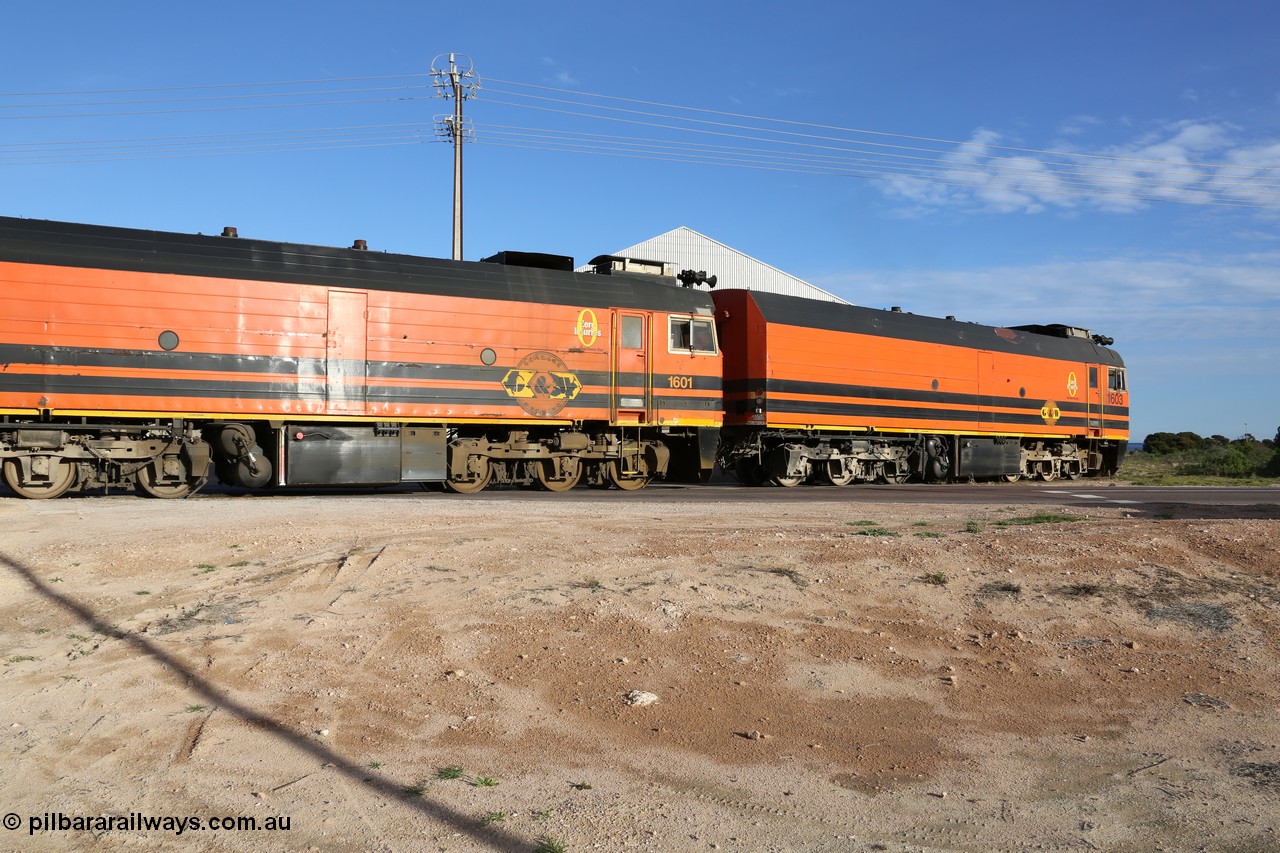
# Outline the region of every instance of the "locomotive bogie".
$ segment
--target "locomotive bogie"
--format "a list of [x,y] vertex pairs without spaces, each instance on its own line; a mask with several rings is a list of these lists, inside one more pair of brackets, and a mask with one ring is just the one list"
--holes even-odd
[[616,431],[608,430],[589,435],[579,431],[540,431],[515,430],[496,434],[491,431],[482,436],[457,436],[449,443],[450,465],[445,485],[451,490],[466,494],[478,491],[490,483],[501,485],[537,486],[549,491],[566,491],[583,482],[602,487],[612,484],[624,489],[641,488],[654,478],[667,475],[670,453],[665,444],[655,438],[628,438]]
[[846,435],[814,433],[804,434],[738,428],[726,431],[719,458],[721,469],[734,473],[738,480],[747,485],[771,484],[790,487],[809,482],[841,486],[859,483],[904,483],[924,466],[919,461],[920,438],[903,437],[850,438]]
[[789,487],[805,482],[842,486],[862,483],[899,484],[913,480],[932,483],[1003,479],[1012,482],[1022,478],[1049,481],[1115,473],[1120,447],[1114,442],[1049,441],[1002,436],[958,435],[906,435],[851,439],[835,434],[812,433],[806,436],[762,430],[727,430],[719,461],[722,469],[731,473],[744,485],[761,485],[767,483]]
[[169,424],[86,423],[44,427],[34,423],[12,422],[0,425],[0,455],[5,483],[20,496],[38,499],[54,498],[69,492],[105,488],[136,488],[144,494],[159,497],[180,497],[199,489],[208,477],[211,451],[192,424],[176,421]]

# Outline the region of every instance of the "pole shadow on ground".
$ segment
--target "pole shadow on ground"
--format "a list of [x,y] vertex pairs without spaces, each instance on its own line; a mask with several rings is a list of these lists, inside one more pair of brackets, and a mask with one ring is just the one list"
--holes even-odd
[[451,826],[478,842],[499,851],[529,851],[538,843],[492,825],[482,826],[475,820],[445,805],[422,797],[406,798],[404,792],[410,780],[395,782],[356,763],[322,744],[300,736],[276,720],[255,710],[196,673],[177,658],[147,638],[127,631],[99,617],[89,606],[55,589],[39,578],[33,568],[0,553],[0,564],[24,579],[37,593],[90,626],[95,632],[120,640],[185,680],[188,687],[210,703],[292,747],[327,763],[358,785],[378,794],[392,798],[427,817]]

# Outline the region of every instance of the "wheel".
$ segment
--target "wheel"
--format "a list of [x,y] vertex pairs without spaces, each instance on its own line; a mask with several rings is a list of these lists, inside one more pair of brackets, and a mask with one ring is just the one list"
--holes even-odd
[[856,469],[852,466],[839,459],[826,460],[822,468],[823,479],[834,486],[846,486],[853,482],[856,476]]
[[148,464],[137,471],[137,485],[139,492],[150,497],[166,499],[183,498],[195,493],[204,485],[205,478],[192,480],[183,465],[183,478],[180,482],[172,483],[156,483],[154,470],[152,464]]
[[482,490],[491,482],[493,470],[489,457],[471,457],[468,464],[470,471],[473,475],[473,479],[466,481],[448,480],[445,484],[447,489],[460,494],[472,494]]
[[1070,481],[1074,481],[1080,479],[1082,475],[1080,467],[1073,465],[1063,466],[1062,473],[1063,478]]
[[782,475],[776,475],[769,477],[768,482],[780,487],[791,488],[803,483],[814,474],[814,469],[810,459],[804,456],[794,468],[789,468],[793,473]]
[[1046,482],[1052,482],[1058,478],[1058,473],[1050,466],[1046,468],[1043,468],[1037,472],[1037,479]]
[[246,488],[256,489],[265,486],[270,482],[273,472],[273,468],[260,446],[255,444],[247,456],[243,456],[233,463],[234,475],[234,482]]
[[536,476],[538,484],[544,489],[554,492],[562,492],[570,490],[578,485],[582,477],[583,467],[577,459],[565,459],[563,467],[567,472],[562,479],[552,479],[558,472],[557,462],[553,459],[539,462],[536,467]]
[[55,456],[46,458],[51,472],[47,481],[24,481],[22,466],[19,459],[9,459],[4,462],[3,471],[4,480],[11,490],[21,497],[29,499],[50,499],[58,497],[67,492],[75,482],[77,472],[74,464]]
[[1002,478],[1005,482],[1012,483],[1019,481],[1023,475],[1020,473],[1002,474]]
[[245,425],[236,423],[227,425],[222,428],[218,436],[218,444],[224,454],[230,458],[238,457],[243,453],[242,448],[247,449],[253,448],[256,440],[252,431]]
[[649,477],[639,472],[623,475],[619,460],[611,460],[608,464],[607,472],[609,480],[620,489],[632,491],[644,488],[649,483]]

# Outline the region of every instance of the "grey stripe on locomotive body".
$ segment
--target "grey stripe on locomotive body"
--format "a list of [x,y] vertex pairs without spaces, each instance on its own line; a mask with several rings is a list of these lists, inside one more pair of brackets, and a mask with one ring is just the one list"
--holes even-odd
[[[886,418],[922,421],[976,422],[995,425],[1024,426],[1043,426],[1045,422],[1039,412],[1039,403],[1035,412],[1015,413],[936,408],[923,409],[872,403],[848,403],[789,401],[770,401],[769,410],[772,414],[825,415],[865,418],[872,422]],[[1064,428],[1073,427],[1085,428],[1087,421],[1085,416],[1063,416],[1056,422]]]
[[490,263],[446,260],[363,250],[313,246],[244,238],[215,237],[6,217],[0,217],[0,261],[271,282],[596,308],[646,309],[680,313],[711,312],[715,309],[708,293],[675,285],[671,280],[636,274],[595,275]]
[[[1008,397],[873,386],[861,386],[793,380],[775,380],[767,380],[767,387],[771,392],[830,397],[838,397],[925,403],[939,405],[1040,409],[1043,400],[1027,397]],[[725,394],[749,392],[766,387],[766,379],[748,379],[725,382]],[[1063,399],[1055,402],[1063,412],[1087,412],[1088,404],[1079,400]],[[792,411],[805,411],[807,407],[811,409],[818,404],[802,401],[794,401]],[[769,410],[780,411],[779,406],[789,402],[769,397]],[[1128,414],[1128,407],[1108,406],[1106,411],[1111,414]],[[933,410],[903,409],[917,414]]]
[[[275,400],[286,399],[323,403],[327,394],[322,360],[199,354],[150,353],[119,350],[90,350],[9,346],[0,348],[0,363],[24,363],[125,368],[155,368],[244,374],[245,379],[227,380],[97,375],[32,374],[0,371],[0,390],[62,394],[170,398]],[[494,387],[488,390],[452,388],[446,385],[429,387],[371,383],[365,387],[365,397],[371,404],[446,405],[510,405],[513,399],[499,386],[509,367],[412,365],[369,362],[368,378],[386,381],[423,378],[448,382],[490,381]],[[655,404],[664,409],[715,411],[721,408],[720,396],[655,396]],[[570,402],[568,410],[608,407],[609,394],[584,392]],[[607,385],[608,373],[591,371],[577,374],[585,385]],[[313,374],[294,380],[262,380],[254,377],[268,373],[297,377],[299,367],[309,366]],[[668,377],[660,375],[654,381],[665,382]],[[638,374],[633,376],[638,384],[644,379]],[[714,386],[702,390],[718,391]]]
[[761,292],[752,292],[751,297],[769,323],[862,334],[874,336],[1078,362],[1123,366],[1123,361],[1116,351],[1083,338],[1066,338],[1026,331],[1000,328],[972,323]]
[[[18,392],[87,395],[113,395],[157,399],[157,408],[167,408],[174,397],[211,400],[228,399],[277,401],[283,399],[322,404],[327,400],[327,388],[322,379],[300,383],[280,383],[245,381],[209,381],[193,382],[187,378],[172,379],[128,377],[0,374],[0,388]],[[394,404],[466,407],[480,405],[497,407],[513,405],[513,399],[500,388],[485,390],[436,387],[431,388],[371,385],[365,388],[365,399],[372,405]],[[666,411],[717,411],[721,405],[720,397],[675,397],[655,395],[654,404]],[[556,418],[572,418],[576,412],[609,407],[609,393],[580,393]],[[417,419],[450,421],[449,414],[421,415]]]
[[[0,344],[0,364],[53,364],[70,366],[126,369],[157,369],[208,372],[240,373],[246,375],[269,374],[323,378],[327,361],[322,359],[281,356],[267,356],[62,347],[45,347]],[[500,382],[516,364],[497,364],[493,366],[400,361],[388,362],[370,360],[364,363],[365,374],[371,381],[424,380],[454,382]],[[576,374],[583,385],[609,385],[609,372],[577,370]],[[692,387],[697,390],[720,391],[720,382],[717,376],[694,376]],[[619,385],[641,387],[646,381],[645,373],[617,373]],[[664,387],[672,375],[653,374],[654,387]],[[5,381],[5,374],[0,372],[0,388]]]

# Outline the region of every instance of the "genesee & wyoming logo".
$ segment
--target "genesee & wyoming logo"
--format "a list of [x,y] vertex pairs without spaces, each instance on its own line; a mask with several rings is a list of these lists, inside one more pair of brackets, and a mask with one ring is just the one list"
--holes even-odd
[[538,351],[525,356],[514,369],[508,371],[501,383],[507,395],[514,398],[527,413],[540,417],[554,417],[581,392],[582,384],[575,374],[570,371],[562,360],[552,353],[544,351]]

